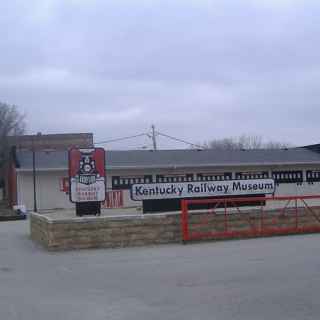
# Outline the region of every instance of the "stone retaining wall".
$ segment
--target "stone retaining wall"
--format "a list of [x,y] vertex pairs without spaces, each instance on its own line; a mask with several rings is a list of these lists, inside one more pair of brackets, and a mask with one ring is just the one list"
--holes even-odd
[[102,247],[107,248],[148,245],[179,242],[181,240],[180,225],[180,219],[178,214],[164,215],[146,215],[110,217],[86,217],[58,220],[53,220],[43,215],[32,213],[30,217],[31,238],[40,243],[50,250],[59,250],[89,248],[98,248]]
[[[30,219],[31,238],[35,241],[40,243],[50,250],[62,250],[88,248],[109,248],[133,246],[150,245],[181,242],[181,237],[180,214],[154,214],[108,217],[109,216],[93,217],[85,217],[63,218],[55,219],[49,216],[32,213]],[[190,231],[207,232],[209,231],[220,232],[225,230],[225,226],[224,215],[209,214],[205,212],[191,215],[190,221]],[[228,217],[228,231],[240,231],[247,230],[253,226],[258,230],[261,228],[261,221],[257,212],[252,211],[240,214],[235,213]],[[285,215],[270,212],[264,219],[264,227],[295,227],[296,221],[293,212]],[[299,209],[299,226],[304,227],[313,227],[320,228],[320,223],[317,217],[309,212]],[[319,213],[318,208],[315,213]]]

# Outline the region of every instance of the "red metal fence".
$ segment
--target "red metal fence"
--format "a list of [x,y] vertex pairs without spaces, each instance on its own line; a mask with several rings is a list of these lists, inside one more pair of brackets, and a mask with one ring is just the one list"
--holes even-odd
[[122,190],[111,190],[113,191],[108,191],[106,194],[106,198],[105,202],[102,203],[102,208],[119,208],[123,207],[123,194]]
[[[184,241],[206,239],[222,239],[248,237],[254,237],[287,234],[320,232],[320,195],[315,196],[298,196],[276,197],[234,198],[212,199],[203,199],[181,200],[181,217],[182,239]],[[210,208],[203,210],[190,210],[191,205],[204,205]]]

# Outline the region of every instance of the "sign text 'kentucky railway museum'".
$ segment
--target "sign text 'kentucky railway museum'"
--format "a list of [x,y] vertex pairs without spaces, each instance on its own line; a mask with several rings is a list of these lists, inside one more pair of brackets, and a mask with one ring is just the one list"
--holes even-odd
[[184,198],[206,197],[227,196],[247,195],[268,194],[273,194],[275,191],[275,184],[273,179],[254,179],[250,180],[239,180],[200,182],[169,183],[143,184],[134,184],[131,188],[131,196],[132,200],[140,201],[145,200]]

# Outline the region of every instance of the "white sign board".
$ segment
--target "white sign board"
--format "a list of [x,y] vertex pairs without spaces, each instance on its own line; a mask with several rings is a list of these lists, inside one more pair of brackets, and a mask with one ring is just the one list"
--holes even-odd
[[136,201],[160,199],[186,198],[207,197],[229,196],[246,195],[271,194],[275,193],[275,184],[273,179],[253,179],[251,180],[239,180],[219,181],[197,182],[171,183],[141,184],[134,184],[131,188],[131,198]]
[[103,178],[98,178],[91,186],[80,183],[74,178],[71,181],[71,189],[72,201],[75,202],[90,202],[92,201],[97,202],[101,202],[105,200],[105,182]]

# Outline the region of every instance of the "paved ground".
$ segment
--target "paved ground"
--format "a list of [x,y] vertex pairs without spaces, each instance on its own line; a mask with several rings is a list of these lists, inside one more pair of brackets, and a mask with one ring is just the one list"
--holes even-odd
[[202,319],[243,319],[247,320],[268,319],[277,319],[304,320],[320,318],[320,235],[311,235],[223,242],[215,243],[201,243],[189,245],[172,245],[155,247],[111,250],[91,250],[56,253],[48,253],[28,239],[28,222],[24,221],[0,223],[0,319],[47,320],[65,320],[128,319],[132,320],[153,319]]

